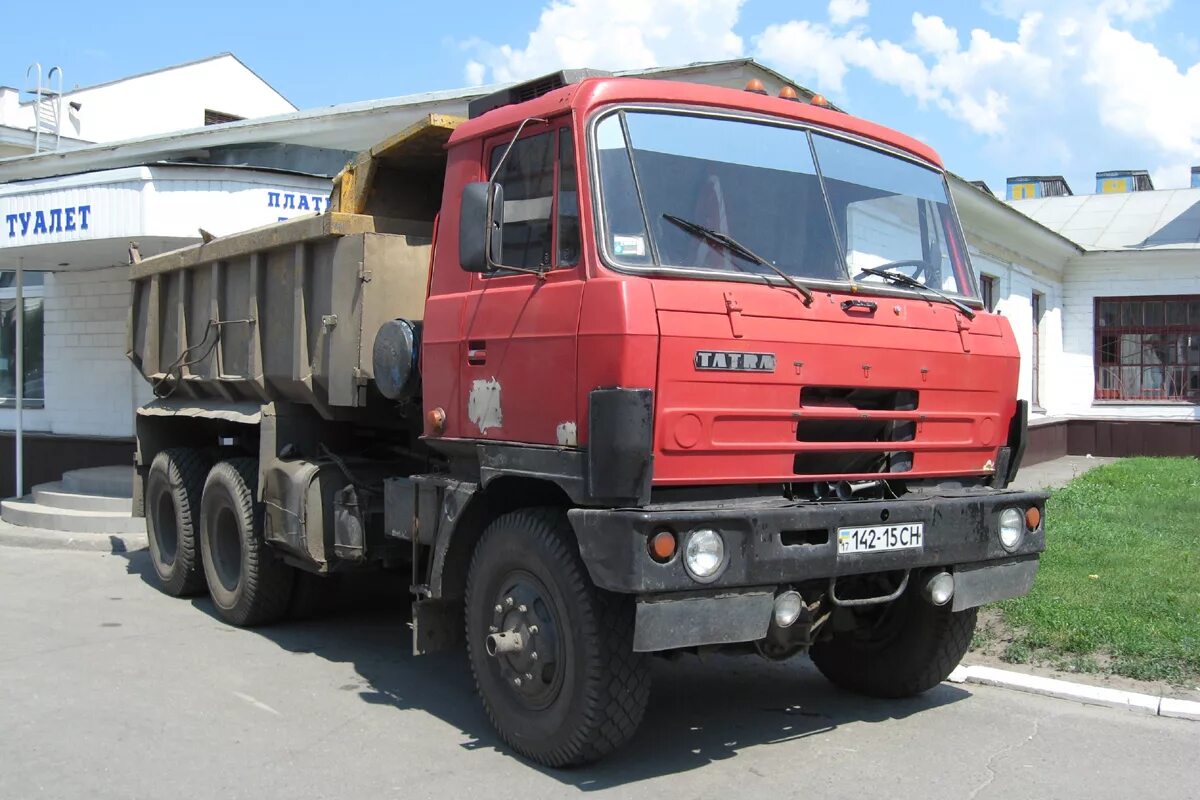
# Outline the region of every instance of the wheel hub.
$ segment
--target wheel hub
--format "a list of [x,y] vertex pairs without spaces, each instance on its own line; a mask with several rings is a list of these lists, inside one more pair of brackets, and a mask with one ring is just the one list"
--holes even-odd
[[504,581],[494,603],[489,635],[508,633],[510,641],[519,640],[519,646],[497,648],[489,644],[488,652],[493,655],[502,680],[526,704],[535,708],[545,707],[556,697],[561,686],[560,647],[556,618],[546,591],[537,580],[527,575],[515,575]]

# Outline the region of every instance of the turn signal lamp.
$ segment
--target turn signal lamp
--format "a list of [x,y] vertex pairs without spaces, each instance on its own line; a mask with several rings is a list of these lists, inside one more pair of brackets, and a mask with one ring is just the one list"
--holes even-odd
[[745,91],[758,94],[764,95],[768,94],[762,81],[758,79],[752,79],[746,83],[744,89]]
[[1036,530],[1039,526],[1041,522],[1041,511],[1035,506],[1030,506],[1025,513],[1025,519],[1027,528],[1031,531]]
[[675,536],[671,532],[663,530],[657,533],[649,540],[649,549],[651,557],[656,561],[660,563],[665,563],[671,560],[676,551],[677,545]]
[[785,85],[780,89],[779,96],[780,98],[792,101],[799,102],[799,97],[797,92],[792,86]]

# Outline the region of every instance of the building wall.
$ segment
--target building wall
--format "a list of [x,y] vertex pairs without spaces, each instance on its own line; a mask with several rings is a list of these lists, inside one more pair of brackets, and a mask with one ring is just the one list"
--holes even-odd
[[1017,254],[1009,252],[1000,253],[985,242],[975,241],[969,247],[976,272],[996,278],[996,312],[1008,319],[1022,357],[1017,397],[1032,402],[1033,368],[1032,352],[1033,340],[1032,292],[1043,294],[1043,314],[1039,333],[1040,353],[1040,407],[1032,410],[1033,417],[1055,414],[1063,387],[1060,373],[1063,332],[1063,287],[1056,276],[1030,259],[1024,260]]
[[1116,253],[1090,253],[1070,263],[1065,275],[1066,317],[1060,371],[1058,415],[1166,420],[1200,420],[1200,405],[1185,403],[1094,401],[1094,302],[1097,297],[1200,294],[1200,268],[1194,251],[1158,251],[1136,252],[1123,251]]
[[[100,143],[203,127],[205,109],[251,119],[296,111],[291,103],[234,57],[227,55],[76,91],[65,91],[61,103],[61,135]],[[17,108],[1,108],[0,124],[28,128],[34,125],[34,107],[26,102]],[[80,104],[79,111],[70,107],[71,101]]]
[[49,431],[53,433],[116,437],[133,436],[134,380],[136,376],[132,365],[125,356],[129,290],[127,266],[93,271],[52,273],[46,276],[44,307],[45,345],[45,416]]

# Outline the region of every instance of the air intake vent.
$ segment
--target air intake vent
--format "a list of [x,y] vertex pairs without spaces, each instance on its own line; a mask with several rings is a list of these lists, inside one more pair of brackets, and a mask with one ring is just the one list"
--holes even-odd
[[1007,200],[1017,200],[1072,195],[1073,193],[1063,176],[1022,176],[1007,178]]
[[1096,193],[1102,194],[1125,193],[1139,191],[1152,191],[1154,187],[1148,172],[1144,170],[1117,170],[1096,173]]
[[468,104],[468,116],[473,119],[494,109],[531,100],[568,85],[574,84],[591,77],[609,77],[612,73],[593,69],[574,69],[556,72],[513,85],[488,95],[475,99]]

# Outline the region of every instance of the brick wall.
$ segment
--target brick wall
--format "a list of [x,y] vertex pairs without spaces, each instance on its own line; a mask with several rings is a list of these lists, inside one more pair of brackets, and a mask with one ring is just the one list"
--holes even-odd
[[133,436],[133,408],[146,394],[134,382],[141,383],[125,354],[129,296],[128,267],[99,270],[51,273],[46,276],[44,307],[45,363],[45,421],[50,433],[114,437]]

